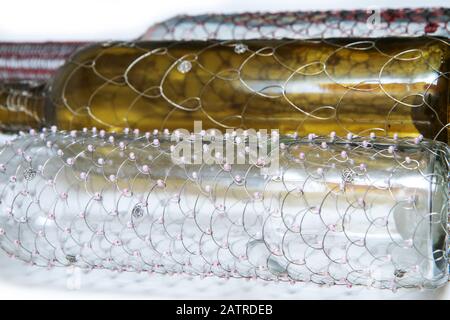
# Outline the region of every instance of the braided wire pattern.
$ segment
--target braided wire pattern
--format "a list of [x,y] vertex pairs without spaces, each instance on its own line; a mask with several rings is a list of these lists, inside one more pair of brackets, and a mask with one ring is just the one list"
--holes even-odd
[[[309,39],[313,38],[354,37],[368,38],[375,37],[432,35],[448,37],[450,8],[420,8],[414,9],[405,8],[401,9],[381,9],[359,10],[278,12],[254,12],[234,14],[180,15],[157,24],[149,28],[140,40],[202,40],[215,39],[226,40],[233,39],[237,40],[248,39]],[[375,20],[374,13],[379,15],[379,21]]]
[[170,156],[174,142],[165,131],[141,134],[137,131],[109,135],[95,129],[66,132],[45,129],[40,135],[33,130],[7,143],[1,148],[0,247],[12,257],[42,267],[75,266],[88,269],[100,268],[112,270],[241,278],[257,278],[269,281],[311,282],[323,285],[361,285],[395,290],[400,287],[437,287],[447,281],[447,193],[443,192],[448,182],[440,143],[422,140],[375,138],[303,137],[280,137],[280,170],[275,174],[261,174],[260,167],[268,164],[255,163],[226,167],[224,163],[193,165],[174,163]]
[[5,83],[10,82],[14,82],[29,81],[42,83],[48,81],[60,66],[62,66],[73,53],[85,45],[85,43],[79,42],[55,42],[33,43],[4,43],[0,43],[0,81]]

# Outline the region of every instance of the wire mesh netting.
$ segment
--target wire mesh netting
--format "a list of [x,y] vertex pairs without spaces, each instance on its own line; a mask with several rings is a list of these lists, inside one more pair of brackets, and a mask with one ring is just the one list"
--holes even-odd
[[[357,285],[395,289],[399,287],[435,287],[447,281],[446,232],[447,214],[446,165],[441,144],[427,141],[375,139],[369,141],[356,139],[350,140],[334,137],[286,138],[270,135],[268,139],[281,148],[272,147],[270,152],[279,152],[279,169],[274,173],[261,174],[261,169],[271,164],[256,157],[255,163],[230,165],[205,146],[192,155],[215,158],[213,163],[190,164],[187,158],[178,163],[173,161],[174,146],[184,143],[193,144],[202,136],[195,135],[174,140],[168,132],[141,134],[137,131],[111,136],[102,131],[60,132],[54,130],[22,135],[2,148],[0,155],[2,188],[0,246],[13,257],[39,266],[73,266],[116,270],[240,278],[257,278],[269,281],[313,282],[318,284]],[[229,138],[235,147],[248,141],[232,134]],[[218,144],[220,140],[214,140],[206,145]]]
[[388,9],[374,8],[363,10],[316,11],[262,12],[231,14],[180,15],[157,24],[149,28],[140,39],[147,40],[196,40],[219,39],[223,40],[236,39],[279,39],[283,38],[298,39],[346,37],[362,38],[400,36],[415,36],[428,35],[448,37],[450,9],[446,8]]

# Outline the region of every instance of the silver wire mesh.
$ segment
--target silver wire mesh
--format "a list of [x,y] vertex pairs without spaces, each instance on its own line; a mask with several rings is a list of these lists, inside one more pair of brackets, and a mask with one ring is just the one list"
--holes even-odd
[[[0,247],[12,257],[36,265],[50,267],[71,265],[89,269],[102,268],[113,270],[241,278],[257,278],[269,281],[309,282],[327,285],[362,285],[395,290],[400,287],[437,287],[447,281],[447,170],[442,147],[439,143],[423,140],[374,138],[369,140],[329,137],[271,137],[280,149],[280,167],[276,173],[262,174],[261,168],[269,164],[262,162],[228,166],[220,160],[212,165],[175,163],[171,157],[173,146],[181,142],[194,144],[199,135],[175,139],[168,132],[140,134],[138,130],[120,135],[108,135],[103,131],[59,132],[54,129],[38,134],[33,131],[5,144],[0,151],[1,186],[0,223]],[[232,138],[237,145],[246,141]],[[206,154],[207,147],[199,152]]]

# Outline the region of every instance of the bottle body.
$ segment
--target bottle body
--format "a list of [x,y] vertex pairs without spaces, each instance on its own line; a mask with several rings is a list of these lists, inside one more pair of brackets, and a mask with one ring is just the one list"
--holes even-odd
[[65,128],[97,126],[116,130],[126,127],[145,129],[154,128],[185,128],[192,131],[194,120],[202,120],[204,128],[230,128],[279,129],[281,133],[326,134],[333,131],[342,136],[350,132],[356,135],[374,132],[381,135],[422,136],[433,138],[447,122],[448,78],[445,73],[448,66],[447,46],[439,40],[426,38],[406,39],[386,39],[372,40],[342,40],[294,41],[192,42],[113,44],[105,47],[95,46],[80,52],[60,71],[52,85],[52,96],[57,124]]
[[[368,144],[358,141],[332,140],[328,138],[283,140],[285,147],[280,143],[278,173],[264,174],[262,170],[269,163],[250,162],[233,164],[222,162],[194,164],[174,162],[171,145],[178,144],[168,135],[143,136],[134,134],[105,136],[90,131],[73,134],[51,132],[23,136],[3,147],[0,154],[2,190],[0,224],[0,247],[15,258],[44,267],[75,265],[79,267],[240,278],[259,278],[270,281],[310,282],[328,285],[362,285],[379,288],[418,287],[436,288],[448,280],[447,191],[447,170],[443,144],[423,140],[418,146],[407,140],[375,140]],[[206,156],[210,152],[199,149]]]

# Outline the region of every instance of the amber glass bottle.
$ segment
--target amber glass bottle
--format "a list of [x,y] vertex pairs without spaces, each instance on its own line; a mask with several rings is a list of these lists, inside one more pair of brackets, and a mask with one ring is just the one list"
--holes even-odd
[[[144,42],[95,44],[79,51],[57,73],[37,101],[30,98],[15,108],[5,108],[0,115],[0,119],[10,127],[37,123],[36,118],[46,125],[55,124],[64,129],[76,129],[92,125],[113,131],[126,127],[144,129],[181,128],[192,129],[194,120],[203,120],[203,128],[230,128],[279,129],[283,134],[297,131],[301,134],[314,133],[321,135],[334,131],[338,134],[367,134],[374,131],[377,135],[422,136],[434,138],[448,121],[449,55],[446,39],[419,37],[411,38],[293,40],[257,40],[214,42]],[[11,114],[31,110],[34,116]],[[447,141],[446,132],[438,138]]]

